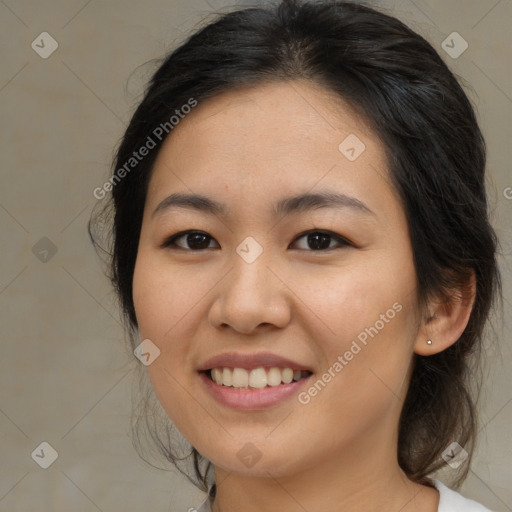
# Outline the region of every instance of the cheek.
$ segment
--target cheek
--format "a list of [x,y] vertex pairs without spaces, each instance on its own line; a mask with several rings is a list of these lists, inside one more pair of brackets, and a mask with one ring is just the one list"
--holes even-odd
[[133,297],[140,339],[148,339],[158,347],[160,354],[147,368],[155,393],[162,400],[161,392],[172,395],[180,390],[178,384],[183,382],[188,360],[187,340],[194,336],[192,330],[198,324],[190,321],[198,302],[199,288],[190,285],[190,281],[182,273],[172,272],[148,251],[142,249],[138,255],[134,273],[133,286]]
[[133,299],[139,328],[140,340],[149,339],[160,349],[160,355],[146,368],[155,395],[178,430],[189,434],[194,423],[193,407],[190,407],[191,396],[189,390],[191,386],[190,381],[189,340],[193,338],[199,322],[197,316],[200,306],[199,300],[205,293],[202,289],[207,283],[191,285],[194,280],[185,273],[172,271],[149,251],[142,248],[139,252],[134,272],[133,287]]
[[[312,400],[309,407],[324,411],[324,416],[332,417],[333,425],[337,424],[341,412],[349,412],[353,418],[353,425],[369,425],[400,404],[396,397],[403,397],[407,387],[407,377],[412,357],[413,345],[416,335],[416,277],[412,257],[404,257],[405,251],[400,258],[390,254],[381,258],[368,257],[365,263],[331,273],[331,279],[303,280],[303,293],[308,299],[308,305],[324,324],[323,333],[319,326],[314,339],[327,359],[317,387],[306,391]],[[314,314],[308,313],[313,322]]]
[[[330,267],[301,273],[301,278],[290,275],[288,281],[293,283],[298,296],[302,298],[310,310],[309,316],[318,318],[317,324],[323,324],[325,332],[330,334],[330,338],[339,340],[354,339],[377,322],[377,330],[381,333],[393,331],[401,332],[406,336],[410,334],[416,306],[416,276],[411,254],[405,251],[400,254],[382,254],[378,256],[368,253],[354,253],[352,258],[347,260],[346,266]],[[337,349],[336,342],[326,345]],[[364,341],[364,333],[360,338]]]
[[157,367],[164,368],[181,382],[195,372],[194,365],[198,362],[192,359],[198,341],[204,341],[205,337],[204,332],[209,328],[208,317],[208,309],[211,299],[209,292],[215,291],[215,286],[219,281],[219,269],[205,266],[200,269],[195,265],[183,266],[171,265],[166,256],[143,246],[139,251],[134,271],[133,286],[133,299],[141,340],[148,338],[160,349],[159,364],[147,367],[150,374]]
[[187,317],[191,314],[210,285],[207,275],[204,279],[197,279],[197,272],[192,273],[182,269],[178,270],[169,266],[164,257],[154,254],[149,250],[142,248],[139,252],[135,266],[133,282],[133,299],[138,323],[141,336],[152,339],[157,344],[163,342],[186,324]]

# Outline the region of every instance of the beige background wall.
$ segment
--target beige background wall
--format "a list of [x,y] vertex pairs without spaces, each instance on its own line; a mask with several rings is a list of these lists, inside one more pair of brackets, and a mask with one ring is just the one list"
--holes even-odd
[[[129,439],[130,394],[138,362],[125,347],[112,293],[86,234],[86,223],[95,200],[91,192],[106,178],[113,150],[153,66],[140,66],[171,48],[213,11],[230,5],[225,0],[114,0],[6,0],[0,1],[0,87],[1,151],[0,226],[1,230],[0,317],[0,512],[36,511],[186,511],[202,502],[201,494],[177,475],[152,468],[139,459]],[[488,377],[481,406],[480,446],[471,472],[462,492],[497,511],[512,510],[512,363],[510,305],[511,290],[510,223],[512,217],[511,130],[512,99],[510,35],[512,4],[510,0],[393,0],[377,3],[402,19],[430,40],[458,74],[472,85],[471,96],[477,106],[489,148],[490,192],[495,223],[503,245],[502,265],[505,285],[505,321],[496,320],[498,346],[488,343]],[[456,30],[470,45],[456,60],[443,51],[441,43]],[[46,470],[35,463],[44,440],[58,452],[58,459]],[[37,37],[45,30],[58,42],[58,49],[45,60],[30,46],[35,39],[41,53],[52,48],[46,35],[44,46]],[[47,462],[52,453],[43,447]]]

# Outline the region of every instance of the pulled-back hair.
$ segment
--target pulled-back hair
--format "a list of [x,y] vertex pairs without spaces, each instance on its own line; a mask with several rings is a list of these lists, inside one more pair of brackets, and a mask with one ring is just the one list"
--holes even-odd
[[[283,0],[279,5],[239,10],[223,15],[194,34],[166,58],[152,78],[118,148],[114,166],[114,175],[151,134],[192,98],[200,104],[213,96],[238,88],[279,81],[308,80],[325,87],[347,103],[370,125],[386,150],[390,178],[399,195],[407,217],[417,279],[417,300],[425,319],[428,299],[440,295],[449,298],[475,274],[476,294],[469,322],[457,342],[440,353],[429,356],[414,355],[412,376],[400,419],[397,458],[402,469],[414,482],[429,484],[428,475],[445,464],[440,455],[450,442],[456,441],[470,453],[474,439],[476,419],[472,388],[484,327],[501,284],[496,261],[497,238],[489,222],[484,179],[487,149],[470,102],[452,72],[429,43],[397,19],[364,6],[344,1],[307,1]],[[147,188],[153,165],[163,141],[154,138],[157,147],[112,186],[113,232],[110,275],[132,334],[138,326],[131,291]],[[191,458],[196,472],[188,477],[200,485],[205,482],[204,459],[192,447]],[[178,463],[181,459],[173,449],[170,434],[164,438],[152,435],[169,460]],[[467,475],[467,467],[460,472],[460,481]]]

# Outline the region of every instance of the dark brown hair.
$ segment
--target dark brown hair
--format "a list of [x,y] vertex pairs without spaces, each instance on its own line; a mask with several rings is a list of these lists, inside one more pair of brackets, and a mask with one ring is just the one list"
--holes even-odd
[[[275,6],[245,9],[226,14],[199,30],[165,59],[148,85],[145,96],[135,112],[118,149],[113,177],[150,136],[192,97],[199,102],[236,87],[303,78],[322,85],[350,104],[371,126],[387,150],[389,172],[407,215],[418,283],[418,301],[425,316],[427,300],[438,293],[448,297],[474,273],[476,280],[476,297],[469,322],[460,339],[444,351],[428,357],[414,356],[412,377],[399,422],[398,463],[411,480],[429,485],[428,475],[445,464],[440,454],[454,440],[470,452],[475,432],[475,410],[471,392],[473,363],[477,362],[484,328],[495,297],[499,295],[500,279],[496,261],[496,236],[489,222],[484,179],[487,150],[471,104],[457,80],[431,45],[399,20],[362,5],[344,1],[303,2],[286,0]],[[130,328],[137,327],[131,287],[148,181],[163,138],[136,167],[114,183],[112,190],[113,236],[111,256],[111,277]],[[168,459],[178,464],[184,459],[173,451],[170,430],[164,439],[151,434]],[[188,476],[200,485],[205,482],[204,459],[191,447],[195,475]],[[468,467],[459,474],[462,481]]]

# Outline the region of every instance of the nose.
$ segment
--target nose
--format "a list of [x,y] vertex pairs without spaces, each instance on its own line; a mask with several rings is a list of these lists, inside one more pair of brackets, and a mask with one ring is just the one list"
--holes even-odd
[[235,253],[232,269],[216,288],[216,295],[209,312],[209,321],[214,327],[224,329],[231,328],[239,333],[246,334],[252,334],[263,329],[284,328],[290,321],[291,316],[290,307],[291,298],[288,293],[288,288],[269,267],[269,260],[262,255],[255,262],[247,263]]

